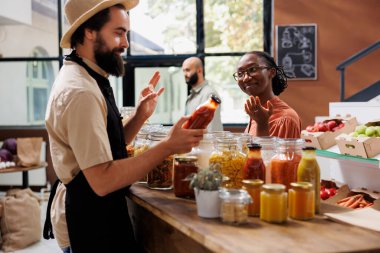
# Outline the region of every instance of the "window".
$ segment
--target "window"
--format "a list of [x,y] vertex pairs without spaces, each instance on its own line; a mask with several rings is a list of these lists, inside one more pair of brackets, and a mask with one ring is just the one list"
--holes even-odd
[[164,85],[166,89],[158,103],[158,107],[151,119],[152,123],[173,124],[184,114],[184,108],[187,95],[187,87],[181,70],[182,62],[189,56],[199,56],[204,62],[206,79],[215,87],[222,99],[222,123],[227,124],[244,124],[248,122],[248,118],[244,112],[244,103],[247,97],[239,88],[232,76],[235,71],[235,67],[241,55],[248,51],[264,49],[264,34],[263,30],[264,18],[264,0],[243,0],[239,1],[221,0],[205,0],[201,1],[189,0],[177,1],[161,0],[157,1],[150,0],[141,2],[138,7],[130,12],[131,25],[130,40],[130,48],[127,53],[127,75],[125,79],[127,84],[124,90],[124,105],[133,106],[137,101],[140,91],[148,82],[150,77],[155,70],[160,70],[161,74],[160,84]]

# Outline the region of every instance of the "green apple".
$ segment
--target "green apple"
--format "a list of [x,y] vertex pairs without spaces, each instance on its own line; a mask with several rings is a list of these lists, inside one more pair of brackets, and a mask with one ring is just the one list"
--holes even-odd
[[376,131],[376,136],[379,137],[380,137],[380,126],[376,126],[374,127]]
[[377,132],[376,131],[375,127],[371,126],[369,128],[368,126],[366,130],[365,131],[365,135],[367,135],[369,137],[375,136]]
[[365,132],[367,128],[365,125],[360,125],[355,128],[355,132],[357,132],[359,134],[365,134]]

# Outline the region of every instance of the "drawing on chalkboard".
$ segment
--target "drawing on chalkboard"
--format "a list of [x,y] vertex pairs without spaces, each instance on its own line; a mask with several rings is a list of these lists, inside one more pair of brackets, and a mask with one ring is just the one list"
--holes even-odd
[[316,79],[316,25],[312,24],[313,25],[297,25],[277,26],[277,63],[283,66],[286,74],[295,79]]

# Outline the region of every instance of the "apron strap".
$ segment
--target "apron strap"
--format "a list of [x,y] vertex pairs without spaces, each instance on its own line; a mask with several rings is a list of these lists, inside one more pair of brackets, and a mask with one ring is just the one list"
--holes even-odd
[[59,185],[60,181],[58,178],[53,185],[51,189],[51,191],[49,197],[46,213],[46,216],[43,231],[43,238],[47,240],[56,238],[54,236],[54,235],[51,222],[51,208],[52,202],[56,193],[57,186]]

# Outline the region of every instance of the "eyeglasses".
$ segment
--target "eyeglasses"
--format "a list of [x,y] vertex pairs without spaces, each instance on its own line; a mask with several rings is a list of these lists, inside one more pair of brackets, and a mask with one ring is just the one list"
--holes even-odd
[[236,81],[240,81],[244,79],[245,75],[246,74],[251,77],[260,70],[265,69],[270,69],[270,67],[266,66],[253,66],[243,71],[235,72],[233,75],[233,76]]

